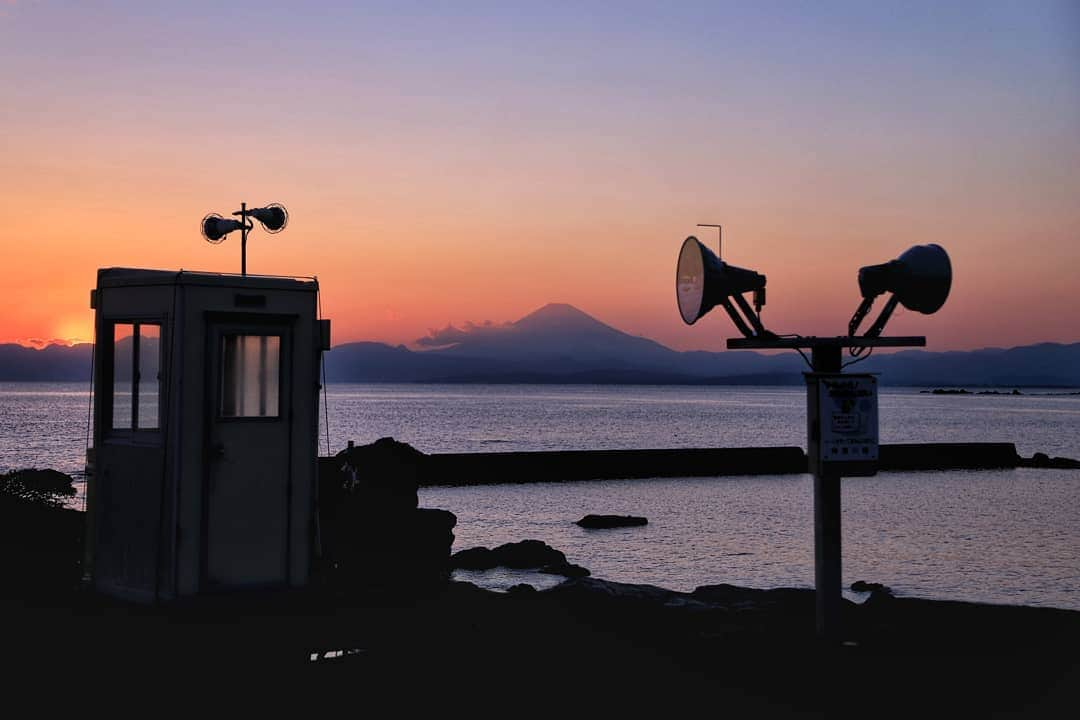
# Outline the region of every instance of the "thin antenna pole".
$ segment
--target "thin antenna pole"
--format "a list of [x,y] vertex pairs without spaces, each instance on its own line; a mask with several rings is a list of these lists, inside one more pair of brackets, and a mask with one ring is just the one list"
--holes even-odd
[[722,260],[722,229],[721,225],[717,224],[697,224],[697,227],[705,227],[716,228],[718,231],[718,258]]
[[246,244],[248,228],[247,224],[246,203],[242,201],[240,217],[241,215],[242,231],[242,276],[246,276]]

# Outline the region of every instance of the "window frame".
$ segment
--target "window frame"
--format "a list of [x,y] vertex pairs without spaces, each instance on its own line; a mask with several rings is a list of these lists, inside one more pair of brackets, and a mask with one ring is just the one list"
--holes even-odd
[[[106,370],[102,389],[107,397],[105,411],[104,440],[127,440],[160,444],[165,424],[165,399],[168,393],[167,385],[169,376],[166,353],[168,325],[168,317],[160,315],[147,316],[125,316],[110,318],[105,321],[105,335],[108,349],[102,358]],[[138,404],[140,395],[139,386],[142,382],[140,362],[142,356],[140,328],[145,325],[153,325],[158,328],[157,375],[157,417],[156,428],[138,427]],[[132,348],[131,352],[132,374],[131,384],[125,394],[131,401],[131,422],[123,427],[115,427],[116,372],[116,327],[124,325],[132,326]]]
[[[218,376],[216,380],[217,390],[213,413],[216,422],[230,423],[237,422],[280,422],[284,417],[283,408],[285,381],[285,365],[286,333],[284,328],[278,327],[271,330],[261,331],[254,326],[239,328],[222,328],[218,334],[219,346],[216,351],[218,355]],[[278,366],[276,376],[278,402],[275,415],[224,415],[224,408],[226,372],[225,351],[227,340],[232,337],[276,337],[278,341]]]

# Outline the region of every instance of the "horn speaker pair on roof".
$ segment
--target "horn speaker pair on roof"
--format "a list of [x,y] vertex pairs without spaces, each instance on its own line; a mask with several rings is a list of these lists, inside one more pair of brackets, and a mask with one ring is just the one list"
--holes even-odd
[[267,232],[276,233],[284,229],[288,222],[288,213],[284,206],[278,203],[274,203],[265,207],[248,210],[238,211],[232,214],[241,216],[240,220],[225,218],[218,214],[214,213],[208,215],[203,218],[201,225],[203,235],[208,242],[215,244],[222,242],[225,236],[232,231],[244,228],[247,216],[259,221]]

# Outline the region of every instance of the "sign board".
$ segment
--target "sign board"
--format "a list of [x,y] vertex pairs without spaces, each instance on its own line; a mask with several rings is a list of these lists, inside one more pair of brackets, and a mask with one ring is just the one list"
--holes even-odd
[[808,373],[806,377],[808,385],[808,453],[811,471],[830,473],[842,476],[863,476],[876,474],[878,455],[878,414],[877,377],[869,374],[838,374]]

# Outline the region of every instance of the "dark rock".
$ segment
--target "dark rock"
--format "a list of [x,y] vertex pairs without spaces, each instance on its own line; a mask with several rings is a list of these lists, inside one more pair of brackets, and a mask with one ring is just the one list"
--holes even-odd
[[532,594],[537,592],[535,587],[526,583],[521,583],[512,586],[507,589],[507,593],[517,595],[528,594]]
[[881,592],[887,594],[892,594],[891,588],[880,583],[868,582],[860,580],[854,582],[850,587],[851,590],[855,592]]
[[21,602],[31,596],[38,598],[67,597],[65,593],[79,586],[82,573],[83,547],[85,532],[85,513],[62,507],[63,499],[74,495],[70,476],[51,470],[22,470],[0,475],[0,563],[4,576],[4,590],[0,602],[11,600]]
[[320,472],[320,481],[325,473],[330,483],[320,483],[321,498],[333,501],[336,497],[345,496],[355,501],[379,508],[382,513],[415,509],[418,505],[417,491],[426,456],[408,444],[399,442],[387,436],[365,446],[350,446],[333,457],[324,459]]
[[700,586],[689,594],[690,598],[719,607],[742,611],[780,611],[796,613],[803,612],[812,612],[815,601],[814,590],[793,588],[757,589],[721,584]]
[[563,565],[567,563],[566,555],[541,541],[530,539],[498,546],[493,551],[498,565],[514,569],[522,569],[537,568],[549,565]]
[[46,507],[57,508],[63,507],[64,501],[77,495],[72,483],[72,478],[66,474],[50,469],[24,469],[0,474],[0,495],[14,498]]
[[355,523],[349,523],[347,515],[338,512],[338,530],[332,535],[326,534],[323,548],[325,580],[344,589],[385,591],[395,594],[407,595],[436,588],[449,580],[450,568],[449,559],[454,536],[450,530],[456,522],[456,516],[444,510],[418,509],[398,516],[393,524],[357,518]]
[[889,588],[885,588],[884,590],[872,591],[867,599],[862,603],[862,607],[872,610],[877,610],[888,609],[896,600]]
[[498,564],[494,553],[489,549],[485,547],[475,547],[459,551],[451,555],[450,562],[451,567],[455,569],[478,570],[487,570],[496,567]]
[[566,562],[566,563],[546,565],[540,568],[539,572],[546,574],[558,575],[569,578],[577,578],[586,577],[591,574],[588,569],[578,565]]
[[1050,458],[1049,467],[1059,469],[1080,469],[1080,461],[1071,458],[1059,457]]
[[492,550],[484,547],[469,548],[452,554],[450,562],[454,569],[487,570],[498,566],[513,569],[539,569],[541,573],[561,575],[570,578],[589,576],[589,571],[585,568],[569,563],[563,553],[538,540],[525,540],[518,542],[501,545]]
[[1031,458],[1019,458],[1018,465],[1024,467],[1058,469],[1080,469],[1080,461],[1071,458],[1059,457],[1050,457],[1045,453],[1039,452],[1034,454]]
[[620,604],[647,605],[661,607],[684,594],[652,585],[619,583],[590,577],[569,580],[547,591],[565,598],[593,603],[606,603],[614,601]]
[[626,527],[643,526],[647,524],[647,518],[638,516],[603,515],[589,514],[574,523],[583,528],[592,529],[602,529]]
[[449,575],[449,559],[454,538],[453,530],[457,522],[456,514],[440,509],[419,508],[414,511],[411,524],[412,532],[411,537],[404,538],[402,543],[407,549],[407,557],[419,575],[447,579]]
[[455,514],[449,511],[441,509],[423,508],[419,508],[415,511],[419,517],[422,518],[421,523],[425,525],[433,532],[447,533],[451,532],[457,523],[457,518]]
[[425,455],[405,443],[383,438],[369,445],[348,448],[331,458],[319,458],[319,514],[323,553],[322,569],[327,579],[340,586],[359,589],[400,589],[407,592],[445,584],[449,577],[449,562],[456,516],[444,510],[418,508],[417,487]]

